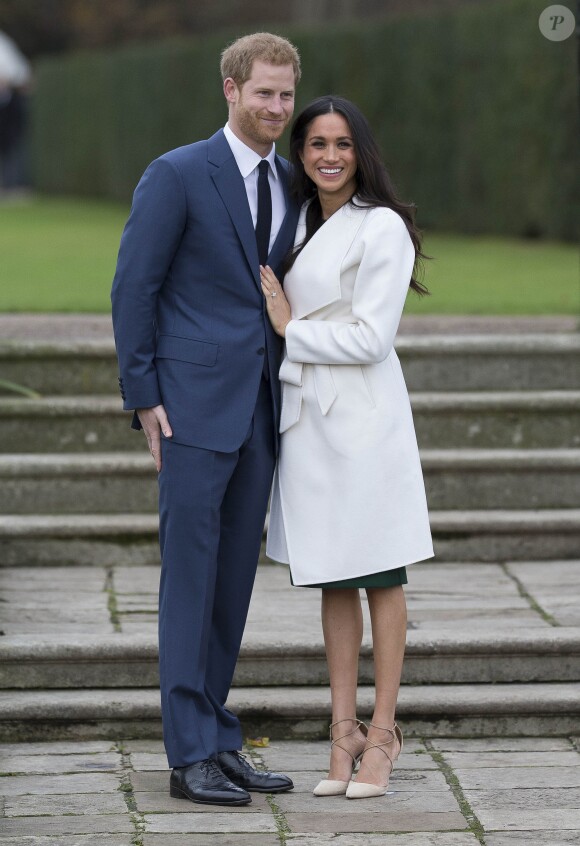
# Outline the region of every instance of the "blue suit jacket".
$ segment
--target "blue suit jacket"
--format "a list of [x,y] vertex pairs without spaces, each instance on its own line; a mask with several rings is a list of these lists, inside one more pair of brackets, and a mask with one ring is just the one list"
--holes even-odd
[[[173,150],[150,164],[135,191],[131,212],[122,237],[112,292],[113,320],[120,372],[119,382],[125,410],[165,404],[176,442],[226,452],[237,450],[248,433],[266,355],[272,389],[276,424],[279,407],[278,371],[282,344],[270,325],[261,288],[256,240],[244,183],[222,129],[210,139]],[[299,211],[288,197],[287,213],[267,261],[278,274],[281,263],[293,241]],[[277,164],[287,193],[287,162],[277,156]]]

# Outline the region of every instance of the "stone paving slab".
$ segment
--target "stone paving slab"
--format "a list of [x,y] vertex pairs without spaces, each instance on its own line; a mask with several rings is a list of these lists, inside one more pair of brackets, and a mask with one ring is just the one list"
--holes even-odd
[[451,611],[423,611],[413,614],[413,609],[409,609],[409,615],[410,621],[409,626],[412,630],[440,632],[451,630],[463,630],[467,627],[472,630],[487,631],[491,625],[496,629],[499,625],[507,631],[510,629],[547,628],[549,624],[540,618],[531,610],[526,609],[518,610],[513,609],[500,612],[486,611],[479,613],[459,610]]
[[578,831],[557,831],[552,829],[533,832],[528,830],[505,833],[491,833],[486,836],[486,846],[568,846],[568,844],[574,844],[577,846],[579,835]]
[[120,759],[118,754],[114,752],[109,753],[79,754],[64,754],[30,755],[24,754],[12,756],[2,756],[0,764],[2,772],[13,774],[20,773],[24,774],[37,773],[81,773],[101,771],[113,771],[118,769],[120,765]]
[[98,834],[78,835],[35,836],[21,835],[3,837],[1,843],[5,846],[135,846],[135,842],[132,834],[120,834],[110,835],[102,833]]
[[56,566],[46,569],[38,567],[7,568],[0,573],[1,577],[2,589],[13,589],[19,591],[48,591],[52,590],[61,591],[63,586],[67,586],[69,591],[82,592],[91,592],[103,590],[106,576],[104,568],[96,567],[77,567],[73,568]]
[[133,616],[119,615],[120,623],[123,632],[131,635],[146,634],[157,631],[157,613],[148,615],[142,614]]
[[580,765],[580,757],[574,749],[547,751],[527,751],[517,752],[487,751],[484,755],[479,752],[446,752],[445,759],[452,767],[460,769],[475,769],[501,767],[518,767],[533,768],[538,766],[545,767],[572,767]]
[[169,843],[167,834],[144,834],[142,840],[143,846],[280,846],[280,840],[277,834],[271,833],[267,834],[257,833],[248,834],[242,833],[212,832],[210,841],[207,834],[198,834],[194,833],[184,834],[172,834]]
[[439,813],[403,812],[390,811],[344,814],[338,811],[334,814],[286,813],[285,817],[291,829],[297,832],[316,832],[331,833],[336,832],[338,824],[341,831],[357,833],[366,832],[443,831],[447,829],[460,829],[466,827],[465,819],[459,812]]
[[[73,630],[81,629],[83,633],[93,635],[95,639],[99,636],[104,636],[113,633],[114,627],[108,622],[99,623],[87,622],[83,622],[76,625],[69,625],[68,627]],[[67,622],[55,620],[49,622],[41,620],[34,620],[35,635],[56,636],[61,635],[63,628],[67,628]],[[30,630],[30,621],[9,622],[5,624],[2,620],[4,633],[13,636],[24,636],[28,634]]]
[[415,832],[411,834],[402,833],[392,834],[355,834],[351,833],[347,834],[289,834],[287,840],[288,846],[325,846],[330,843],[334,846],[478,846],[479,842],[471,832]]
[[[113,793],[119,790],[120,776],[115,773],[99,773],[83,774],[76,773],[72,774],[58,775],[53,774],[35,775],[1,776],[0,788],[4,796],[23,795],[43,795]],[[165,787],[167,781],[165,777]]]
[[533,831],[550,830],[556,827],[558,831],[572,830],[576,832],[576,836],[579,837],[580,813],[579,808],[571,809],[543,808],[518,810],[511,808],[507,809],[482,810],[477,814],[484,828],[492,830],[514,830]]
[[221,832],[228,833],[232,831],[243,833],[255,832],[260,833],[273,832],[277,831],[275,820],[270,812],[266,813],[248,814],[232,813],[233,808],[225,812],[223,808],[218,813],[210,812],[174,814],[146,814],[145,819],[145,831],[158,833]]
[[523,787],[522,789],[514,788],[507,790],[465,790],[464,794],[471,806],[479,811],[492,811],[500,807],[506,809],[510,807],[522,809],[553,808],[580,809],[580,788],[543,788]]
[[129,753],[141,752],[149,754],[163,754],[165,750],[163,742],[161,739],[149,738],[147,739],[128,739],[123,742],[123,750]]
[[137,752],[131,753],[131,759],[132,769],[137,773],[145,771],[157,771],[167,769],[167,759],[163,750],[157,753]]
[[129,815],[105,814],[103,815],[93,815],[48,817],[44,816],[34,817],[25,817],[2,820],[2,835],[7,836],[43,835],[90,834],[95,834],[99,833],[110,834],[122,833],[131,834],[136,831]]
[[135,795],[142,792],[147,793],[168,791],[169,770],[165,767],[163,771],[131,772],[127,775]]
[[[214,807],[194,804],[180,799],[171,798],[168,791],[169,775],[165,773],[159,789],[154,792],[139,791],[135,793],[135,801],[137,810],[142,814],[161,813],[175,814],[190,813],[224,813],[224,808],[220,806]],[[250,805],[231,809],[234,813],[257,814],[270,814],[270,808],[266,795],[254,794]]]
[[443,737],[432,738],[430,743],[436,750],[444,752],[503,752],[507,751],[520,752],[530,751],[534,752],[569,751],[571,747],[571,740],[567,738],[551,737],[499,737],[467,738]]
[[4,813],[7,818],[33,816],[39,816],[56,817],[68,815],[123,814],[127,810],[125,800],[120,792],[112,793],[83,794],[79,795],[60,795],[50,794],[13,797],[8,798],[5,803]]
[[465,791],[482,789],[505,790],[525,787],[570,788],[580,787],[580,765],[565,767],[544,767],[537,764],[532,768],[525,769],[521,767],[500,767],[472,769],[453,769],[456,775]]
[[[78,742],[69,742],[65,741],[49,742],[46,741],[37,743],[26,743],[26,755],[48,755],[52,754],[63,755],[75,754],[79,752],[79,746]],[[95,753],[104,753],[111,752],[113,747],[110,741],[83,741],[82,748],[82,754],[87,755]],[[0,761],[3,756],[13,757],[22,754],[23,746],[19,743],[2,743],[0,746]]]

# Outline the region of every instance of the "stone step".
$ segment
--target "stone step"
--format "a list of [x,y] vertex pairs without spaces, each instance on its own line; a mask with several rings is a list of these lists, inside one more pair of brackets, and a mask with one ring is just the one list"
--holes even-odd
[[[535,333],[531,334],[416,335],[400,334],[396,342],[396,348],[401,360],[409,388],[415,391],[437,390],[452,391],[479,390],[580,389],[580,368],[577,363],[580,352],[580,334]],[[118,372],[113,340],[109,337],[80,340],[13,340],[0,343],[0,370],[3,378],[45,394],[106,394],[116,390]]]
[[[564,736],[577,732],[580,715],[580,682],[563,683],[402,686],[398,702],[397,718],[407,736],[541,736]],[[159,691],[155,689],[121,689],[9,691],[0,693],[0,742],[47,741],[62,739],[86,739],[151,738],[161,736]],[[322,687],[233,687],[227,705],[240,716],[246,737],[267,736],[271,738],[326,738],[330,713],[329,687]],[[358,697],[358,715],[363,719],[370,719],[374,702],[374,688],[362,685]]]
[[580,504],[580,449],[564,449],[494,450],[465,448],[441,450],[421,449],[421,458],[429,504],[431,509],[514,509],[573,508]]
[[[580,448],[580,391],[555,391],[412,393],[411,398],[419,444],[423,449],[460,448]],[[122,411],[120,399],[115,396],[48,396],[41,399],[0,397],[0,453],[95,452],[118,450],[143,451],[143,435],[130,429],[130,414]]]
[[396,342],[396,350],[400,358],[409,391],[487,391],[580,389],[580,334],[559,335],[553,334],[524,334],[520,335],[444,335],[418,336],[400,335]]
[[[158,495],[155,468],[149,453],[128,452],[76,453],[0,455],[0,514],[70,514],[123,512],[132,513],[156,511]],[[429,502],[431,509],[466,509],[504,508],[508,509],[571,508],[580,503],[580,449],[540,450],[463,450],[423,450],[421,455]]]
[[569,448],[580,447],[580,391],[547,391],[483,392],[467,393],[415,393],[411,395],[414,420],[419,444],[423,449],[460,448]]
[[[501,631],[433,632],[412,630],[408,632],[402,684],[406,685],[562,682],[580,682],[580,627],[540,627],[535,626],[512,632]],[[4,636],[0,641],[0,689],[150,688],[159,686],[157,633],[133,635],[117,633],[109,635],[76,635],[73,643],[67,634]],[[242,646],[234,680],[236,687],[316,686],[328,684],[327,666],[321,633],[315,640],[302,638],[299,633],[291,632],[283,639],[250,637]],[[359,684],[372,684],[374,676],[371,643],[365,642],[362,647],[359,668]]]
[[113,338],[52,340],[14,339],[0,342],[0,370],[3,379],[44,395],[109,394],[117,389],[118,368]]
[[[159,560],[157,537],[158,519],[156,514],[27,515],[0,515],[0,566],[85,565],[113,566],[158,564]],[[483,561],[567,559],[577,558],[580,547],[580,509],[506,510],[453,510],[431,511],[430,516],[436,556],[441,561]]]

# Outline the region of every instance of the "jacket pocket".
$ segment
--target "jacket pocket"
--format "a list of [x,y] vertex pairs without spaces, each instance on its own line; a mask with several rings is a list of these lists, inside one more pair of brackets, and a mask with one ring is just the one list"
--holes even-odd
[[216,364],[219,347],[219,345],[209,342],[169,335],[160,335],[157,343],[156,358],[163,358],[176,360],[210,367]]
[[374,394],[372,386],[370,381],[369,374],[367,369],[368,365],[359,365],[363,378],[366,388],[369,399],[371,403],[372,407],[376,407],[376,403]]

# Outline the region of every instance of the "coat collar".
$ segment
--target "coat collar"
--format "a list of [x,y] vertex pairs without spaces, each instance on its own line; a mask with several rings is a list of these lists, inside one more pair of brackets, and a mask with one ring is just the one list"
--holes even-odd
[[[358,208],[347,203],[331,216],[312,237],[303,249],[285,279],[285,292],[291,306],[293,319],[300,319],[341,299],[341,266],[368,212],[368,208]],[[297,245],[304,239],[306,231],[306,212],[308,203],[301,208],[296,233],[295,244]]]
[[[244,182],[231,149],[221,128],[217,133],[208,140],[208,162],[216,167],[211,176],[230,216],[244,250],[245,255],[260,293],[259,261],[255,234]],[[287,205],[287,211],[268,258],[268,263],[275,268],[282,259],[290,246],[298,217],[298,208],[290,198],[288,192],[288,166],[285,160],[276,155],[276,167],[283,184]]]

